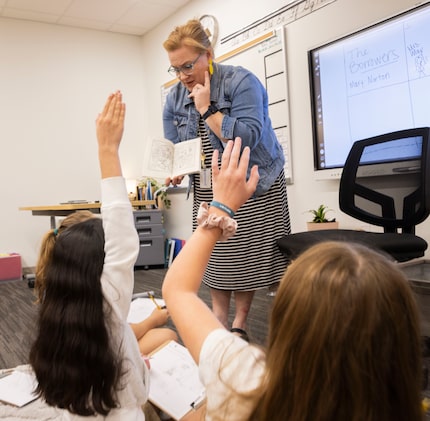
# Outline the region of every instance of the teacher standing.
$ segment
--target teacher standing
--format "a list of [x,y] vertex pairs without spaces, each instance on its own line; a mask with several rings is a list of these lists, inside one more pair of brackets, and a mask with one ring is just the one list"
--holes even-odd
[[[235,315],[230,329],[247,339],[247,317],[256,290],[273,286],[278,283],[287,265],[286,257],[278,250],[276,240],[290,233],[290,227],[285,176],[283,169],[285,161],[282,148],[274,133],[268,113],[268,100],[266,90],[255,75],[242,67],[217,64],[214,60],[214,52],[206,32],[198,20],[190,20],[184,25],[176,27],[163,44],[171,65],[167,71],[180,80],[168,94],[163,113],[164,136],[175,143],[198,137],[202,139],[202,171],[190,177],[193,189],[193,226],[195,230],[198,207],[202,201],[210,203],[212,199],[210,170],[213,151],[217,148],[221,155],[227,141],[238,137],[242,138],[242,148],[249,146],[251,150],[248,174],[253,165],[258,165],[260,179],[254,196],[247,201],[235,215],[239,228],[236,235],[227,242],[218,242],[213,252],[202,281],[210,288],[213,312],[226,328],[230,328],[228,317],[231,298],[234,293]],[[166,184],[180,185],[182,176],[166,180]]]

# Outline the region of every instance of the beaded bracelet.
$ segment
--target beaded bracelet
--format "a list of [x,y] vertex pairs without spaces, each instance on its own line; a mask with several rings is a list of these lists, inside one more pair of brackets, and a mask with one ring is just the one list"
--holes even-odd
[[202,202],[200,205],[197,216],[197,221],[200,226],[208,229],[215,228],[219,228],[223,231],[219,241],[225,241],[236,233],[237,227],[237,221],[229,217],[225,216],[218,216],[213,214],[209,214],[209,207],[206,202]]

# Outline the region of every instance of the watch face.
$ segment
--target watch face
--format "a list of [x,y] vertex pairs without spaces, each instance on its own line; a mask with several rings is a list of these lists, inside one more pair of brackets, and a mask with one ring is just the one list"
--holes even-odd
[[212,46],[214,48],[217,41],[218,35],[218,23],[216,19],[213,15],[203,15],[199,19],[208,36]]

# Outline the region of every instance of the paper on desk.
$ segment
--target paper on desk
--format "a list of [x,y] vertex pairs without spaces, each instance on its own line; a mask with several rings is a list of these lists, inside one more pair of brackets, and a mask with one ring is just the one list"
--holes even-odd
[[38,398],[33,392],[37,386],[36,377],[32,374],[15,370],[9,375],[0,379],[0,400],[4,402],[9,403],[18,407],[21,407]]
[[[153,302],[148,298],[137,298],[131,302],[131,304],[127,320],[128,323],[138,323],[142,321],[148,317],[153,311],[156,308]],[[164,300],[160,298],[155,298],[156,301],[160,306],[164,306],[165,304]]]

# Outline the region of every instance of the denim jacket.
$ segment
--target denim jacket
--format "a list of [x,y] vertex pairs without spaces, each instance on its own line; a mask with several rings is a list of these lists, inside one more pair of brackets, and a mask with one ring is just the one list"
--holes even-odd
[[[255,196],[259,196],[267,192],[282,170],[285,160],[282,148],[273,131],[268,113],[268,103],[267,92],[256,76],[249,71],[241,67],[222,65],[214,63],[214,72],[211,78],[211,88],[210,101],[224,114],[221,131],[222,135],[225,139],[233,139],[238,136],[242,138],[242,147],[249,146],[251,150],[248,174],[253,165],[258,164],[260,177]],[[192,99],[188,98],[189,91],[179,82],[169,92],[163,112],[164,137],[176,143],[197,137],[198,128],[200,115],[196,109]],[[206,123],[208,135],[213,148],[218,150],[222,153],[224,146],[223,142],[214,134]]]

